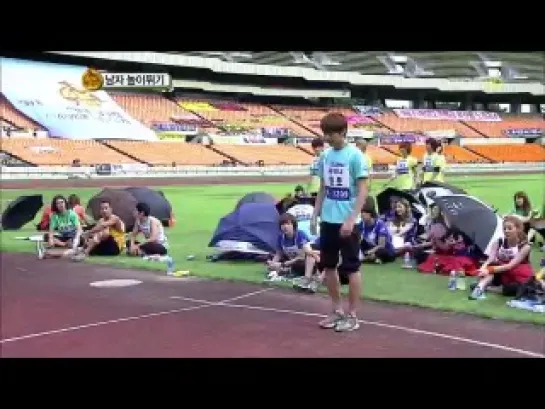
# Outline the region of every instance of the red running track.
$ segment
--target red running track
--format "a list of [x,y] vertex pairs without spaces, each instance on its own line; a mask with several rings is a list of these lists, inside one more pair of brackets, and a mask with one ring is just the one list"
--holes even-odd
[[[359,331],[341,334],[318,328],[317,323],[329,307],[328,299],[320,295],[301,295],[289,291],[248,284],[162,277],[153,272],[115,269],[110,267],[50,260],[39,261],[30,256],[2,253],[1,322],[1,353],[3,357],[545,357],[545,329],[535,326],[494,321],[409,307],[364,302],[359,315],[362,325]],[[122,288],[96,288],[89,286],[89,282],[119,278],[141,279],[142,285]]]

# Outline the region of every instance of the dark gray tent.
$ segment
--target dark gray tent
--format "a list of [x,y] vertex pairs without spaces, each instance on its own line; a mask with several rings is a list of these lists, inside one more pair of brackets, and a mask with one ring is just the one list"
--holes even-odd
[[235,208],[236,209],[240,208],[241,205],[249,203],[270,203],[274,205],[278,202],[273,196],[268,193],[264,192],[253,192],[247,194],[240,199],[237,204]]

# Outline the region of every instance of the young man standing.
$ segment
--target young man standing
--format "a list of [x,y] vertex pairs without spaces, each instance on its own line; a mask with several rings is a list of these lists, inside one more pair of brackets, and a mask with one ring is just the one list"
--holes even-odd
[[318,173],[319,169],[319,164],[320,158],[324,150],[325,146],[324,141],[320,138],[316,138],[312,140],[311,145],[314,155],[313,161],[310,167],[310,180],[307,187],[307,192],[312,196],[316,196],[320,188],[320,177]]
[[363,153],[368,170],[368,188],[370,191],[371,187],[371,172],[373,168],[373,161],[370,155],[367,153],[368,141],[367,139],[361,137],[357,137],[359,138],[356,138],[355,143],[358,149]]
[[[369,173],[365,158],[360,150],[346,143],[347,122],[344,116],[338,113],[330,113],[321,120],[321,128],[325,138],[331,147],[323,153],[319,166],[319,174],[321,178],[321,185],[317,196],[315,208],[311,223],[311,229],[315,235],[318,217],[321,217],[320,234],[320,259],[325,272],[326,285],[333,304],[333,312],[320,322],[321,328],[334,329],[339,332],[357,330],[359,326],[356,311],[361,293],[361,278],[359,271],[361,263],[359,258],[361,237],[357,226],[361,221],[361,210],[367,198],[367,180]],[[340,291],[340,278],[344,281],[348,280],[349,290],[349,304],[347,313],[343,312]]]

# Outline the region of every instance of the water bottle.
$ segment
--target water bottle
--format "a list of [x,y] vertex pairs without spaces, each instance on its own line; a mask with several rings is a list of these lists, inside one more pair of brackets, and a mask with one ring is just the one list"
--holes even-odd
[[411,255],[409,251],[407,251],[406,253],[405,251],[403,265],[402,267],[406,269],[412,269],[413,267],[412,262]]
[[167,272],[166,270],[167,275],[172,275],[174,272],[174,262],[171,256],[166,256],[165,259],[167,266]]
[[467,286],[466,287],[466,282],[465,271],[461,270],[458,274],[457,276],[456,285],[456,289],[458,290],[465,291]]
[[434,273],[436,274],[440,274],[441,270],[438,257],[435,257],[434,262]]
[[452,291],[456,290],[457,286],[457,275],[456,271],[452,270],[450,273],[448,284],[448,289]]

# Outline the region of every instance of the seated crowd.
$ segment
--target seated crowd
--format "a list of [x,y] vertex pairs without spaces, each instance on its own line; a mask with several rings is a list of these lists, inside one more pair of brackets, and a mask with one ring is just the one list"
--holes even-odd
[[[109,200],[100,201],[100,218],[95,221],[86,214],[77,195],[73,194],[66,199],[63,195],[56,195],[49,206],[44,209],[41,220],[37,227],[38,231],[45,231],[44,240],[37,242],[37,251],[39,259],[50,258],[70,257],[73,261],[81,261],[90,256],[117,256],[125,252],[130,256],[139,256],[154,260],[167,258],[171,261],[168,251],[168,241],[162,222],[150,214],[150,206],[146,203],[137,203],[133,211],[134,226],[128,234],[125,223],[116,213]],[[141,241],[136,240],[142,235]]]
[[[476,281],[470,288],[469,300],[484,299],[486,292],[496,292],[512,298],[520,294],[526,284],[536,277],[530,262],[531,242],[537,233],[529,227],[529,219],[539,213],[532,210],[527,194],[519,191],[514,196],[514,210],[503,217],[504,238],[493,245],[488,257],[477,249],[461,231],[449,225],[438,206],[431,204],[424,218],[425,223],[420,223],[407,199],[392,197],[391,209],[383,214],[377,214],[374,198],[369,197],[361,212],[360,235],[360,260],[364,263],[382,264],[394,262],[401,255],[404,259],[403,268],[416,268],[420,273],[450,275],[449,288],[454,290],[465,277],[475,277]],[[295,290],[312,293],[316,292],[323,279],[319,250],[320,246],[319,237],[299,228],[296,218],[287,212],[280,217],[280,233],[277,252],[271,260],[267,262],[268,279],[273,281],[284,278],[292,279]],[[282,201],[287,207],[306,201],[303,186],[297,186],[294,195],[289,195]],[[545,292],[545,279],[539,276],[538,283]]]

